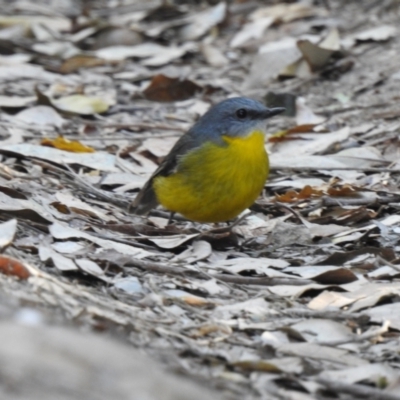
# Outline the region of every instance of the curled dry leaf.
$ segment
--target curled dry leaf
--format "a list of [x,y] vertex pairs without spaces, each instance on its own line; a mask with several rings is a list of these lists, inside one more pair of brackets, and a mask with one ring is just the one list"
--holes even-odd
[[207,259],[212,253],[212,249],[211,245],[207,242],[202,240],[198,240],[193,243],[193,245],[188,248],[178,255],[174,257],[173,261],[184,261],[190,264],[202,260]]
[[198,236],[199,234],[200,233],[195,233],[197,234],[181,235],[161,236],[153,237],[148,237],[146,238],[155,244],[159,247],[167,249],[172,249],[178,247],[184,243]]
[[193,16],[189,24],[181,29],[180,34],[181,39],[185,41],[195,40],[199,38],[208,32],[212,28],[222,22],[226,17],[227,9],[227,5],[224,1],[215,6],[198,13]]
[[397,32],[397,28],[394,26],[388,25],[380,26],[360,32],[352,36],[353,42],[357,41],[361,42],[368,41],[375,41],[377,42],[382,41],[386,41],[394,37]]
[[304,126],[302,125],[310,126],[314,126],[320,124],[326,120],[326,118],[321,116],[317,116],[312,110],[306,103],[306,99],[303,97],[297,97],[296,100],[296,120],[297,126]]
[[287,203],[294,202],[301,200],[308,199],[314,197],[320,197],[325,193],[321,190],[313,189],[311,186],[307,185],[297,193],[295,190],[289,190],[285,193],[281,195],[276,195],[275,198],[276,201]]
[[316,44],[308,40],[300,40],[296,43],[303,56],[305,60],[308,64],[312,72],[314,72],[320,69],[326,65],[334,53],[340,50],[340,40],[338,31],[335,29],[329,33],[325,39],[320,42],[321,43]]
[[91,260],[87,259],[76,259],[75,261],[79,268],[83,271],[104,281],[108,282],[109,280],[102,269],[98,264]]
[[38,88],[37,86],[35,89],[39,103],[45,105],[49,105],[53,107],[58,111],[68,113],[82,115],[92,115],[106,112],[109,108],[109,107],[115,103],[113,99],[105,99],[97,97],[78,94],[63,97],[58,99],[54,99],[47,95]]

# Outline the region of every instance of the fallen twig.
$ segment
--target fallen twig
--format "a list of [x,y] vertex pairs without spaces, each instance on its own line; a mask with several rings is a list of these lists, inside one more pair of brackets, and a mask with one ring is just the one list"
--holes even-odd
[[280,278],[258,277],[247,277],[235,275],[219,274],[205,274],[201,271],[195,271],[182,267],[162,264],[156,262],[133,259],[125,266],[133,266],[154,272],[181,275],[190,272],[202,276],[206,275],[209,278],[217,279],[218,280],[229,283],[233,283],[245,285],[270,286],[283,285],[293,285],[298,286],[316,283],[311,280],[303,279]]

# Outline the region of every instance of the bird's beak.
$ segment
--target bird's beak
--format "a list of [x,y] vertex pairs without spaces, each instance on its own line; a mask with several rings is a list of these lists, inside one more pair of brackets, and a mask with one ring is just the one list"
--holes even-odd
[[280,114],[285,111],[286,111],[286,109],[282,107],[278,107],[274,108],[271,108],[264,111],[263,116],[265,119],[270,118],[276,115]]

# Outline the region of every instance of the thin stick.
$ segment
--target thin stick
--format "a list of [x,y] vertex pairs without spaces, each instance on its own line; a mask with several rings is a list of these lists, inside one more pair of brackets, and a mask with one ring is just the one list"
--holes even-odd
[[321,171],[331,171],[338,170],[351,171],[374,172],[393,172],[400,173],[400,169],[386,168],[361,167],[303,167],[277,166],[271,165],[270,169],[274,171],[287,171],[285,170],[294,171],[316,171],[314,172]]
[[351,198],[342,198],[338,199],[331,197],[324,196],[322,199],[322,205],[327,206],[334,206],[338,205],[341,206],[370,205],[374,205],[386,204],[394,202],[400,202],[400,197],[388,197],[390,196],[379,198],[374,199],[362,198],[357,199]]
[[[302,279],[278,278],[260,277],[262,278],[254,277],[247,277],[223,274],[208,274],[205,276],[225,282],[246,285],[268,286],[285,285],[292,285],[299,286],[312,284],[316,282],[310,280]],[[126,266],[133,266],[154,272],[163,273],[168,273],[178,275],[182,275],[188,272],[195,272],[182,267],[162,264],[156,262],[133,259]],[[201,273],[200,275],[205,275]]]

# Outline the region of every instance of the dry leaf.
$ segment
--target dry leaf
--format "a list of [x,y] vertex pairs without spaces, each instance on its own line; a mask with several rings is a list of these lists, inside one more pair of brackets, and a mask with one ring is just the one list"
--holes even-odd
[[22,280],[28,279],[31,275],[29,269],[21,262],[17,260],[6,255],[0,255],[0,272],[6,275],[14,276]]
[[249,72],[243,84],[244,89],[250,89],[257,88],[266,84],[272,79],[278,76],[285,67],[292,62],[294,62],[302,56],[296,44],[296,40],[293,38],[286,38],[275,42],[268,43],[259,48],[258,54],[254,58]]
[[14,120],[28,124],[40,125],[45,126],[54,126],[60,128],[66,123],[65,119],[61,117],[55,109],[51,107],[43,105],[39,105],[22,111],[15,115]]
[[105,222],[112,220],[112,219],[104,213],[75,197],[70,193],[64,191],[62,192],[60,191],[56,193],[56,197],[59,202],[66,206],[72,211],[78,214],[91,217],[97,218]]
[[51,103],[57,110],[72,113],[84,115],[100,114],[105,112],[110,108],[110,104],[105,101],[101,98],[77,94],[65,97],[56,100],[51,98]]
[[293,190],[290,190],[285,193],[281,195],[276,195],[275,198],[277,201],[282,202],[288,203],[311,198],[314,197],[320,197],[324,194],[323,191],[314,189],[311,186],[307,185],[301,191],[297,192]]
[[232,39],[229,45],[234,48],[239,48],[245,45],[251,40],[257,39],[261,38],[267,28],[271,26],[275,22],[275,18],[266,16],[266,17],[257,19],[246,24],[243,27]]
[[120,253],[135,257],[139,259],[146,257],[153,254],[145,250],[128,245],[123,243],[115,242],[111,240],[102,239],[84,232],[62,225],[58,223],[53,223],[49,228],[50,232],[54,238],[64,240],[62,239],[79,238],[85,239],[105,249],[109,249],[114,250]]
[[105,275],[104,271],[100,268],[98,264],[91,260],[87,259],[76,259],[75,261],[79,268],[83,271],[104,281],[108,282],[109,278]]
[[189,51],[194,50],[192,43],[187,43],[179,47],[173,46],[166,47],[155,43],[145,43],[134,46],[113,46],[97,50],[94,54],[97,58],[106,60],[115,61],[124,60],[133,57],[146,59],[141,62],[146,66],[159,66],[167,64],[176,59],[179,59]]
[[58,136],[56,139],[52,139],[46,138],[42,139],[41,144],[43,146],[47,146],[75,153],[92,153],[96,151],[92,148],[84,145],[78,141],[73,141],[66,139],[62,136]]
[[281,3],[275,5],[259,8],[251,14],[249,18],[253,20],[269,17],[281,22],[285,23],[299,19],[306,18],[314,16],[324,16],[327,14],[325,10],[317,7],[311,6],[305,3]]
[[317,44],[313,43],[308,40],[300,40],[296,43],[299,49],[310,67],[311,71],[314,72],[320,69],[326,65],[330,59],[333,53],[340,50],[340,43],[339,34],[336,28],[328,34],[326,38]]
[[59,68],[59,72],[63,74],[69,74],[78,70],[82,68],[90,68],[107,64],[108,62],[99,58],[92,56],[79,54],[65,60]]
[[71,258],[68,258],[58,253],[51,248],[47,246],[39,246],[39,256],[41,261],[47,261],[51,259],[55,267],[61,272],[72,271],[78,270],[77,266]]
[[8,145],[0,146],[0,150],[3,150],[23,155],[29,157],[35,157],[53,162],[82,165],[97,170],[114,172],[119,170],[115,165],[115,156],[104,152],[88,153],[74,153],[43,146],[38,146],[26,143],[27,144]]
[[16,233],[17,227],[17,220],[15,219],[10,219],[10,220],[6,222],[0,223],[0,251],[4,251],[4,249],[10,245],[13,241]]
[[198,236],[199,235],[197,232],[196,234],[184,235],[159,236],[155,237],[149,237],[148,235],[147,239],[149,240],[158,246],[158,247],[168,249],[172,249],[178,247],[184,243]]
[[305,98],[301,97],[296,97],[296,122],[299,127],[304,125],[309,126],[314,126],[320,124],[326,120],[327,118],[315,115],[311,108],[307,106]]
[[188,99],[194,96],[198,92],[202,90],[202,88],[193,82],[189,80],[177,78],[172,78],[161,74],[153,77],[148,87],[143,92],[145,98],[149,100],[163,102],[180,101]]
[[224,1],[215,6],[198,13],[194,15],[191,21],[187,26],[183,27],[180,31],[180,36],[183,41],[195,40],[199,38],[205,34],[213,27],[219,24],[225,19],[227,11],[227,5]]
[[210,66],[217,67],[221,67],[225,66],[229,64],[229,60],[228,60],[220,49],[209,41],[204,40],[200,47],[200,49],[205,59]]
[[384,25],[382,26],[376,27],[356,34],[354,38],[358,41],[386,41],[396,36],[397,31],[397,27],[388,25]]
[[0,95],[0,107],[9,108],[17,108],[24,107],[35,101],[36,98],[33,96],[22,97],[20,96],[12,96]]
[[166,297],[178,299],[193,307],[211,307],[215,304],[199,296],[196,296],[181,290],[169,290],[165,292]]
[[125,278],[114,279],[113,283],[114,287],[129,294],[138,294],[146,292],[137,277],[127,277]]

